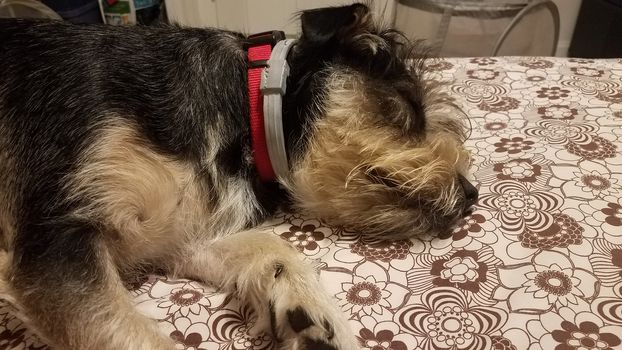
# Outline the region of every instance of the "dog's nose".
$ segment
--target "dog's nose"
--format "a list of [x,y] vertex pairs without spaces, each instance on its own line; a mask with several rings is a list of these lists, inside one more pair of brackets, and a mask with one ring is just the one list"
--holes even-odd
[[468,209],[476,203],[478,199],[478,191],[476,187],[472,184],[462,175],[458,175],[458,179],[463,189],[465,197],[465,204],[464,210]]

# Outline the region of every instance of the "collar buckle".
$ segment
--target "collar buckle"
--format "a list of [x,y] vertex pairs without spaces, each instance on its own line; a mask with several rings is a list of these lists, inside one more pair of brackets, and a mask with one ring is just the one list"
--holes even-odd
[[244,49],[248,49],[250,47],[269,44],[273,47],[280,41],[285,40],[286,37],[284,31],[267,31],[248,36],[244,43]]

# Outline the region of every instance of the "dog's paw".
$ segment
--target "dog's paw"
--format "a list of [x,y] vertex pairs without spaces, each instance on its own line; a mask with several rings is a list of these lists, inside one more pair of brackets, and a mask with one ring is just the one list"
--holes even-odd
[[288,339],[283,339],[281,349],[286,350],[356,350],[360,349],[359,345],[351,330],[345,317],[339,310],[334,307],[306,309],[300,305],[286,311],[285,326],[290,330]]

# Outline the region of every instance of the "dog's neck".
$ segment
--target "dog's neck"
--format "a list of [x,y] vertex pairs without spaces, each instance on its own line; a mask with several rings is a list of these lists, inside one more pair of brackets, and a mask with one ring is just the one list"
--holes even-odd
[[251,139],[255,164],[260,179],[264,182],[271,182],[288,177],[289,171],[288,155],[287,151],[283,120],[283,99],[285,95],[289,68],[287,61],[288,52],[296,40],[286,39],[282,32],[272,31],[249,36],[246,46],[248,58],[248,91]]

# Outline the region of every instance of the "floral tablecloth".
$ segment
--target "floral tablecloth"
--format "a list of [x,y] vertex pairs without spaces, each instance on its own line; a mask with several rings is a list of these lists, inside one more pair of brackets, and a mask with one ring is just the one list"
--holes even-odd
[[[364,349],[508,349],[556,350],[585,349],[622,349],[622,60],[597,60],[542,58],[466,58],[430,62],[432,78],[450,82],[447,88],[471,119],[473,129],[467,146],[473,151],[475,180],[481,193],[476,211],[456,227],[452,238],[444,240],[423,238],[386,243],[374,241],[301,215],[278,215],[274,220],[274,234],[289,242],[321,268],[321,280],[350,319]],[[270,336],[249,337],[246,332],[256,316],[239,301],[196,282],[153,276],[133,291],[138,309],[159,321],[162,331],[176,339],[179,349],[271,349]],[[0,349],[44,348],[3,305],[0,311]]]

